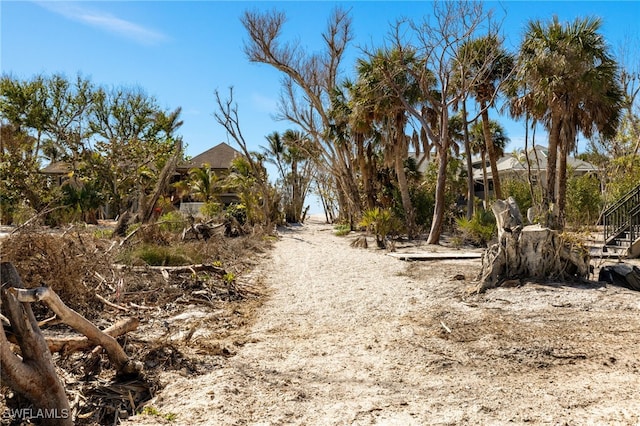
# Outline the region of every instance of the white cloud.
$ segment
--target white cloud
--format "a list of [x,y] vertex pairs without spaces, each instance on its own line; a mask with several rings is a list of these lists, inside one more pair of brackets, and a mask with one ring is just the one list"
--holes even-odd
[[169,38],[164,34],[118,17],[106,12],[90,9],[84,6],[76,3],[66,2],[59,2],[37,1],[36,4],[50,11],[58,14],[75,21],[106,31],[128,38],[141,44],[152,45],[165,41]]

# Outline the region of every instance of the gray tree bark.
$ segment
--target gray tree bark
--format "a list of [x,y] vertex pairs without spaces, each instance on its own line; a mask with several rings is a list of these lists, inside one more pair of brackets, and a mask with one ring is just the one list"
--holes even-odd
[[56,373],[51,354],[33,313],[28,303],[21,303],[9,289],[23,287],[22,282],[13,264],[3,261],[0,265],[0,275],[2,283],[1,297],[3,309],[11,322],[12,329],[18,341],[22,358],[18,356],[12,351],[3,327],[0,327],[0,375],[2,382],[32,402],[36,408],[32,413],[41,419],[43,425],[73,425],[69,403],[62,383]]
[[507,280],[528,278],[541,280],[554,279],[564,280],[569,279],[586,279],[590,271],[590,259],[589,252],[578,244],[565,239],[557,231],[538,225],[523,226],[523,220],[517,205],[510,196],[508,200],[497,200],[492,207],[498,226],[498,242],[487,249],[483,256],[482,265],[477,291],[482,292],[498,286],[503,282]]

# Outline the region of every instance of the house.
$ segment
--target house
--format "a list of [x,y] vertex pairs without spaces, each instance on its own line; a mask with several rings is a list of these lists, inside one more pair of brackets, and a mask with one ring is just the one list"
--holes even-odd
[[[497,168],[501,181],[511,178],[522,179],[527,179],[527,175],[529,168],[527,165],[527,157],[524,152],[514,152],[505,155],[497,160]],[[538,145],[528,150],[528,157],[531,173],[531,178],[533,182],[539,182],[543,185],[546,185],[548,149],[543,146]],[[572,171],[574,175],[579,176],[590,173],[597,174],[599,169],[588,162],[574,158],[568,156],[567,161],[567,169]],[[475,185],[475,195],[481,198],[484,198],[484,170],[482,166],[482,161],[479,157],[473,160],[474,173],[473,174]],[[493,191],[493,177],[487,157],[486,169],[489,191]]]
[[[194,168],[207,167],[217,175],[222,177],[228,174],[233,160],[238,157],[243,156],[243,154],[226,143],[223,142],[191,158],[190,160],[179,163],[176,168],[176,175],[173,182],[189,180],[189,171]],[[185,199],[180,203],[180,211],[196,214],[203,203],[197,202],[193,202],[193,200]],[[220,202],[226,205],[240,201],[235,193],[220,193]]]
[[71,174],[73,170],[72,166],[68,162],[60,161],[56,161],[51,163],[38,171],[42,174],[48,177],[52,183],[56,186],[61,186],[68,179]]
[[227,172],[231,166],[231,162],[237,157],[242,156],[240,152],[223,142],[193,157],[188,161],[182,162],[177,165],[176,172],[181,175],[187,175],[192,168],[202,167],[206,164],[212,171],[223,174]]
[[[218,176],[225,176],[229,171],[232,161],[243,154],[225,143],[221,143],[195,156],[189,160],[181,162],[177,165],[175,174],[172,179],[172,183],[189,180],[189,171],[194,168],[202,167],[206,165]],[[60,162],[53,162],[40,170],[41,173],[49,177],[52,183],[56,186],[60,186],[69,178],[72,171],[72,165],[66,162],[58,161]],[[230,192],[220,194],[220,202],[226,205],[239,201],[236,194]],[[193,213],[197,212],[202,203],[190,203],[181,203],[181,210],[185,210]],[[183,201],[192,201],[188,197]]]

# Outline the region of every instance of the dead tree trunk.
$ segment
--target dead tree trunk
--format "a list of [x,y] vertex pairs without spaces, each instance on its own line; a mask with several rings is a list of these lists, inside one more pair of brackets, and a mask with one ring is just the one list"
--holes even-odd
[[514,199],[510,197],[507,201],[499,200],[493,204],[492,209],[496,218],[498,230],[498,242],[487,249],[483,256],[480,276],[477,292],[483,292],[488,289],[496,287],[506,280],[529,278],[534,279],[584,279],[588,277],[590,269],[590,259],[589,252],[576,242],[569,241],[556,231],[539,225],[524,226],[520,212]]
[[73,425],[69,403],[62,383],[57,375],[48,346],[43,336],[29,304],[25,303],[20,303],[12,292],[7,291],[7,288],[22,288],[23,284],[15,268],[11,263],[3,262],[0,266],[0,275],[2,283],[1,298],[1,306],[11,322],[13,332],[16,336],[19,344],[22,359],[14,354],[5,334],[4,327],[0,327],[0,375],[2,382],[31,401],[38,409],[37,413],[44,425]]

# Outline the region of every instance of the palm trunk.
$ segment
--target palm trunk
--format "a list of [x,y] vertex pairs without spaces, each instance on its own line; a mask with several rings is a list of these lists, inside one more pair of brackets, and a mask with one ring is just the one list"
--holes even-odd
[[395,128],[396,136],[396,144],[393,150],[394,152],[396,174],[404,211],[408,235],[411,240],[415,235],[415,214],[410,195],[408,183],[404,167],[404,161],[407,157],[407,153],[404,129],[404,114],[400,114],[396,119],[396,124]]
[[489,208],[489,184],[487,172],[486,161],[486,150],[481,150],[481,157],[483,172],[483,185],[484,189],[483,193],[484,203],[484,208],[487,209]]
[[346,220],[352,225],[359,217],[361,212],[361,208],[359,200],[359,193],[353,171],[350,165],[350,161],[346,159],[345,154],[342,150],[338,149],[334,158],[332,158],[333,166],[330,170],[335,180],[338,199],[339,219]]
[[364,147],[364,137],[361,133],[357,133],[354,138],[356,142],[358,161],[359,167],[365,194],[366,195],[367,209],[371,209],[375,208],[375,194],[373,190],[372,179],[367,153]]
[[483,132],[491,169],[494,189],[494,198],[498,199],[502,199],[501,189],[499,176],[497,168],[497,156],[489,124],[489,116],[485,101],[481,101],[480,106],[482,110],[482,124]]
[[473,169],[473,165],[471,156],[471,152],[467,119],[466,100],[463,100],[462,105],[463,130],[464,140],[464,145],[466,154],[467,180],[467,212],[466,216],[467,220],[471,220],[474,213],[474,190]]
[[557,215],[556,211],[557,207],[556,186],[556,167],[559,141],[560,131],[560,115],[553,111],[551,121],[551,128],[549,134],[549,143],[547,161],[547,186],[545,191],[544,204],[546,219],[546,226],[552,229],[557,229]]
[[401,194],[402,202],[405,213],[406,224],[409,238],[413,238],[415,235],[415,214],[410,195],[406,174],[404,168],[404,159],[402,153],[396,153],[395,162],[396,174],[398,182],[398,186]]
[[558,209],[558,228],[556,229],[563,230],[565,223],[566,195],[567,173],[567,159],[569,146],[569,142],[575,139],[575,135],[570,134],[568,140],[559,144],[559,167],[557,171],[557,187]]

